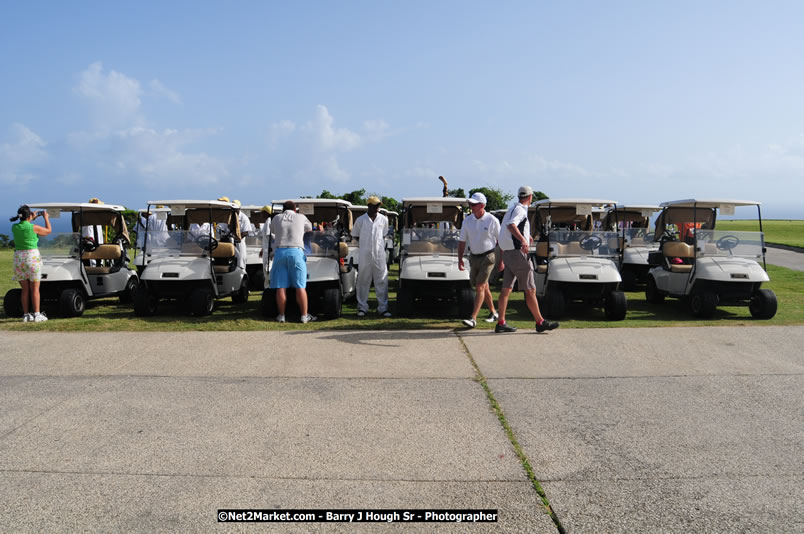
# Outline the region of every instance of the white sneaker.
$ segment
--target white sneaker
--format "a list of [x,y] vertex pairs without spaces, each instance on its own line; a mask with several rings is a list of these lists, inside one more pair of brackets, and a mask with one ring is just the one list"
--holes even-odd
[[462,324],[468,327],[469,328],[475,328],[476,326],[476,320],[471,318],[467,319],[462,320]]
[[280,314],[280,315],[277,316],[276,321],[280,323],[285,323],[286,321],[285,315]]
[[382,317],[387,318],[391,318],[392,316],[391,312],[387,311],[386,311],[382,313]]
[[362,318],[366,316],[366,312],[362,311],[358,311],[357,313],[357,317],[360,318]]
[[301,316],[301,322],[305,324],[309,322],[317,321],[317,317],[314,316],[308,313],[307,315]]
[[34,322],[34,315],[29,313],[25,313],[23,317],[23,322]]
[[43,322],[48,321],[48,319],[44,313],[38,312],[34,314],[33,318],[33,322]]
[[499,318],[499,314],[495,312],[496,313],[489,314],[489,315],[485,320],[484,318],[484,322],[488,323],[492,323],[497,322]]

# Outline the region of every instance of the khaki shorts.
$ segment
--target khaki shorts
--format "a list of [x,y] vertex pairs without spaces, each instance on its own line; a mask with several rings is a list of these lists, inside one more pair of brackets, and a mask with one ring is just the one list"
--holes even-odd
[[514,277],[519,283],[519,290],[536,290],[533,268],[531,263],[525,255],[518,249],[503,251],[502,257],[505,267],[502,287],[508,289],[512,289],[514,284]]
[[494,250],[493,250],[485,254],[477,255],[471,255],[470,260],[470,282],[473,287],[475,287],[479,284],[487,284],[496,263],[496,255]]

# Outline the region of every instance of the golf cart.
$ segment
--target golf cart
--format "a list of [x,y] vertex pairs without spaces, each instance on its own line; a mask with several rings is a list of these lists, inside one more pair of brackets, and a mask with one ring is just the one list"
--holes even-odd
[[[292,199],[296,205],[299,213],[305,215],[313,225],[313,231],[305,233],[304,242],[307,261],[307,288],[309,312],[323,315],[334,319],[340,317],[343,300],[355,294],[357,271],[354,265],[355,251],[353,257],[347,241],[351,240],[351,232],[353,221],[351,205],[348,201],[337,199]],[[267,287],[262,294],[262,310],[265,317],[275,317],[278,313],[276,302],[276,290]],[[295,291],[287,291],[288,302],[295,302]],[[274,208],[280,212],[284,201],[273,201]],[[271,244],[271,252],[276,251]]]
[[[47,210],[51,219],[58,219],[64,214],[71,216],[71,233],[51,233],[47,236],[39,236],[39,249],[42,259],[40,294],[42,304],[55,303],[62,317],[74,317],[83,315],[88,299],[97,299],[117,296],[124,303],[131,301],[139,282],[136,272],[128,266],[129,235],[123,215],[124,207],[119,205],[84,203],[42,203],[29,205],[32,210]],[[5,293],[4,308],[6,315],[20,318],[23,314],[21,302],[21,290],[17,288]]]
[[[659,250],[650,254],[649,260],[652,267],[648,274],[646,298],[649,302],[658,303],[668,296],[688,301],[693,315],[700,317],[712,317],[718,305],[747,306],[753,318],[770,320],[777,312],[777,300],[773,291],[759,287],[770,280],[765,270],[765,250],[759,202],[752,201],[688,199],[661,203],[663,209],[656,221],[654,240],[659,243]],[[721,215],[734,215],[735,207],[756,206],[760,232],[739,232],[716,230],[718,209]]]
[[581,301],[591,307],[603,307],[607,319],[611,321],[624,319],[627,311],[626,295],[619,289],[621,278],[616,262],[619,254],[619,235],[615,232],[593,229],[593,208],[616,202],[609,200],[583,199],[543,199],[530,206],[535,210],[541,231],[538,242],[531,248],[534,252],[531,256],[535,270],[536,294],[541,300],[545,314],[556,320],[565,313],[568,304],[573,301]]
[[247,251],[246,270],[252,291],[263,291],[266,285],[267,274],[264,269],[262,256],[263,252],[262,225],[270,225],[271,215],[267,212],[262,210],[263,206],[251,205],[245,205],[240,207],[240,211],[249,218],[249,220],[254,228],[253,235],[243,235]]
[[[248,278],[244,269],[239,267],[235,255],[235,245],[240,239],[239,223],[236,213],[237,206],[231,202],[196,200],[170,200],[166,201],[149,201],[149,211],[151,206],[162,205],[170,209],[170,217],[177,217],[177,229],[167,233],[163,230],[151,230],[150,218],[146,217],[142,252],[146,259],[146,265],[141,276],[141,283],[134,295],[134,309],[137,316],[150,316],[156,313],[159,301],[163,299],[175,299],[186,303],[190,312],[197,316],[209,315],[213,310],[215,300],[231,296],[234,303],[245,303],[248,299]],[[221,223],[226,224],[229,231],[221,232],[216,226]],[[157,217],[168,216],[163,212],[157,212]]]
[[650,220],[653,215],[662,210],[657,205],[648,205],[628,204],[615,206],[609,208],[603,222],[603,229],[617,232],[620,236],[620,241],[624,246],[620,248],[618,263],[622,280],[622,285],[625,290],[634,290],[636,285],[645,283],[650,266],[648,260],[649,253],[658,250],[658,243],[653,242],[653,235],[650,229]]
[[459,316],[466,317],[472,314],[474,294],[469,281],[469,270],[459,270],[457,252],[466,199],[450,197],[403,198],[402,231],[399,284],[397,295],[397,312],[401,315],[409,315],[413,313],[416,300],[429,298],[456,301]]
[[[183,218],[171,215],[170,209],[162,206],[139,209],[137,222],[135,226],[136,239],[135,246],[135,256],[133,262],[137,270],[138,275],[141,275],[147,263],[151,261],[151,256],[143,254],[143,247],[145,238],[146,224],[148,225],[151,233],[152,245],[156,243],[162,243],[170,237],[169,232],[173,229],[180,229]],[[146,223],[147,218],[150,218],[150,222]]]

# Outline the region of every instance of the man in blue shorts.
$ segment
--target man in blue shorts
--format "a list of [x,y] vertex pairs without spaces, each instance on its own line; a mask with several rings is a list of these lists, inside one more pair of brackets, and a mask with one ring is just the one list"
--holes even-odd
[[277,306],[279,313],[276,320],[281,323],[286,322],[285,313],[287,301],[286,288],[296,288],[296,300],[301,313],[301,323],[307,323],[317,319],[308,313],[308,301],[306,289],[307,269],[303,239],[304,233],[312,230],[312,225],[305,215],[296,212],[295,202],[287,201],[283,205],[283,212],[272,219],[271,224],[271,232],[274,236],[275,252],[270,275],[270,288],[276,289]]

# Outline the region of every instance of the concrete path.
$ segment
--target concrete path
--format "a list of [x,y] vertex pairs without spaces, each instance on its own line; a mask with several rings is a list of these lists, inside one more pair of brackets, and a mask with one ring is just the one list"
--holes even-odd
[[804,271],[804,253],[798,251],[788,250],[768,246],[766,254],[766,262],[773,265],[780,266],[799,271]]
[[[478,366],[566,532],[804,532],[804,356],[804,327],[721,327],[711,328],[558,330],[549,334],[420,331],[402,332],[42,333],[3,332],[0,338],[0,521],[1,532],[219,531],[327,532],[557,532],[478,379]],[[350,525],[346,524],[217,524],[217,508],[499,508],[500,522],[493,524]]]

